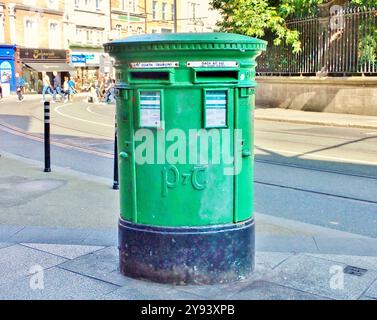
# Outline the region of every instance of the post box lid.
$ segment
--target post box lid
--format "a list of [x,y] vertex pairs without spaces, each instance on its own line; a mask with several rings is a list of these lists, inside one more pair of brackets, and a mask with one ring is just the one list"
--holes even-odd
[[131,36],[124,39],[115,40],[111,42],[104,44],[105,50],[107,52],[117,51],[116,48],[124,48],[124,47],[142,50],[177,50],[184,49],[188,50],[229,49],[237,50],[241,49],[248,50],[266,50],[267,41],[243,35],[231,33],[163,33],[161,34],[150,34]]

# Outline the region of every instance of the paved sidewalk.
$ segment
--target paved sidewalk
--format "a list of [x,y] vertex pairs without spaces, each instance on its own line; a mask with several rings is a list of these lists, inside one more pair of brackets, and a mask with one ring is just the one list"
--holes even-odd
[[368,116],[334,113],[318,112],[314,112],[277,108],[257,108],[255,111],[255,120],[262,120],[297,123],[320,125],[327,126],[348,127],[377,130],[377,116]]
[[[180,286],[164,285],[123,277],[118,270],[117,231],[116,220],[118,213],[118,192],[110,189],[111,181],[75,172],[68,169],[54,167],[54,171],[47,174],[41,171],[42,164],[0,152],[0,299],[180,299],[189,300],[212,299],[377,299],[377,239],[370,238],[294,221],[256,213],[257,239],[256,269],[252,277],[235,283],[209,286]],[[362,276],[342,273],[346,266],[364,268]]]

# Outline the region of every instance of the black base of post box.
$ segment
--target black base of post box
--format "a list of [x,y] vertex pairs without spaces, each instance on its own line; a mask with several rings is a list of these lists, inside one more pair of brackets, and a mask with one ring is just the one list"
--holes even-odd
[[192,284],[205,284],[226,283],[247,278],[254,269],[255,243],[255,227],[253,219],[234,224],[203,227],[162,227],[137,224],[120,219],[119,224],[119,236],[120,270],[122,274],[130,277],[149,280],[162,283],[168,283],[181,285]]

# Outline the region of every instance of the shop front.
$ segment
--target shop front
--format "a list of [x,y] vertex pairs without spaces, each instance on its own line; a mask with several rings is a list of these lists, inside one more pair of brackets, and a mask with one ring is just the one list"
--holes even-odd
[[0,80],[2,89],[2,93],[4,97],[10,95],[11,92],[15,92],[16,88],[15,79],[15,51],[16,47],[13,45],[0,45]]
[[19,62],[22,75],[26,82],[26,92],[31,93],[41,93],[43,85],[42,78],[45,72],[50,78],[51,84],[53,80],[53,72],[57,72],[63,80],[65,76],[73,75],[75,68],[69,64],[69,57],[66,50],[40,49],[19,48]]
[[72,50],[70,55],[72,64],[75,68],[76,84],[79,90],[86,90],[100,78],[104,75],[101,73],[100,69],[102,57],[104,53],[100,51],[80,51]]

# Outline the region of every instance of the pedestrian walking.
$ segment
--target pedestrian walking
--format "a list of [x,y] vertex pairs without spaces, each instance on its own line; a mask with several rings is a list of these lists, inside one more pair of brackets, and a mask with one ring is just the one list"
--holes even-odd
[[42,99],[41,102],[45,102],[45,94],[47,93],[51,95],[53,98],[53,91],[51,85],[49,76],[45,72],[42,74],[43,80]]
[[73,95],[77,93],[76,87],[75,87],[76,85],[74,80],[72,76],[70,76],[70,78],[68,82],[69,90],[68,88],[69,92],[69,93],[68,97],[69,101],[73,101]]
[[0,83],[0,99],[3,99],[3,94],[1,80]]
[[53,82],[53,90],[54,88],[53,94],[53,98],[55,102],[56,100],[56,95],[59,94],[64,101],[65,97],[66,96],[62,93],[61,84],[61,78],[59,74],[55,71],[53,73],[54,77]]
[[64,99],[64,103],[66,103],[68,101],[69,95],[69,77],[67,76],[64,77],[63,89],[63,93],[65,97]]
[[25,79],[18,73],[15,74],[16,80],[16,88],[17,96],[18,100],[16,101],[20,102],[24,100],[23,93],[24,88],[26,83]]
[[110,79],[110,84],[106,92],[105,97],[105,101],[103,101],[107,104],[114,103],[115,101],[115,81],[114,79]]

